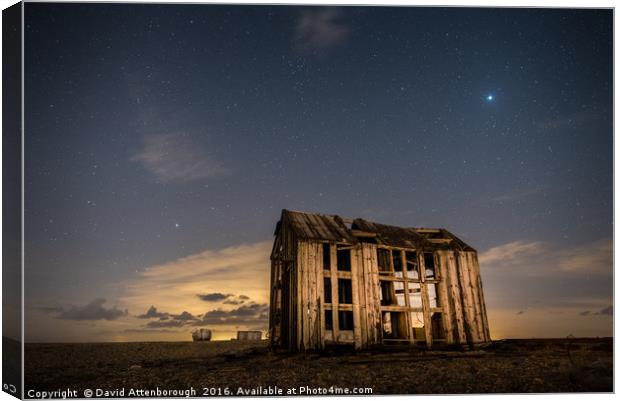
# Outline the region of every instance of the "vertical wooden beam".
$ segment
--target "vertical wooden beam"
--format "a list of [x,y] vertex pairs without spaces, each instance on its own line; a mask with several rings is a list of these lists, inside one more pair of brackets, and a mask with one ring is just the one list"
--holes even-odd
[[306,242],[304,262],[302,271],[303,277],[302,284],[303,282],[304,314],[304,350],[311,349],[312,322],[311,315],[311,305],[312,301],[311,294],[312,289],[309,281],[312,273],[310,272],[312,259],[310,255],[311,247],[311,242]]
[[448,292],[452,308],[451,309],[451,316],[453,327],[456,327],[456,333],[455,342],[459,344],[465,344],[467,341],[465,330],[464,314],[461,299],[461,292],[459,279],[458,275],[456,259],[453,251],[449,251],[447,265],[448,269],[448,275],[447,279],[448,283]]
[[481,318],[483,326],[484,339],[485,343],[491,341],[490,332],[487,315],[486,306],[483,289],[480,268],[478,260],[477,253],[473,252],[473,258],[474,266],[476,270],[478,279],[477,282],[478,290],[478,294],[480,301],[482,315]]
[[445,339],[447,344],[453,344],[454,342],[453,328],[452,323],[453,321],[451,317],[452,315],[451,306],[449,300],[448,277],[449,279],[448,268],[448,252],[444,250],[437,252],[438,265],[437,269],[439,277],[438,291],[438,295],[440,306],[443,310],[442,319]]
[[383,339],[382,325],[381,306],[380,302],[381,296],[380,292],[381,292],[379,279],[377,246],[373,246],[371,253],[371,259],[369,275],[370,279],[370,284],[373,291],[373,302],[375,322],[375,326],[374,331],[376,344],[381,344]]
[[338,295],[338,281],[337,258],[337,250],[335,244],[330,244],[330,252],[331,256],[330,263],[330,275],[332,287],[332,316],[333,338],[334,342],[338,342],[339,332],[339,323],[338,308],[339,304]]
[[377,260],[377,247],[375,244],[363,243],[362,248],[363,252],[364,278],[366,285],[366,303],[368,334],[368,345],[381,344],[381,323],[382,325],[380,309],[379,280]]
[[354,248],[357,270],[355,275],[357,279],[357,283],[352,284],[358,288],[359,316],[359,322],[361,338],[361,348],[368,348],[369,339],[367,305],[368,293],[366,287],[366,278],[364,272],[366,265],[364,262],[363,247],[363,243],[361,243]]
[[299,241],[297,247],[297,270],[298,292],[298,340],[298,348],[301,352],[305,350],[305,320],[306,314],[305,291],[305,277],[304,273],[305,265],[306,243],[305,241]]
[[[401,264],[403,267],[404,287],[405,301],[405,305],[407,308],[411,308],[410,301],[410,297],[409,288],[407,280],[408,276],[408,268],[406,258],[406,252],[401,251]],[[414,342],[413,330],[411,319],[411,314],[408,310],[405,314],[405,320],[404,318],[407,334],[407,338],[412,346]]]
[[469,268],[469,274],[470,286],[472,293],[472,302],[474,309],[476,329],[476,342],[484,342],[485,338],[483,322],[482,315],[483,317],[482,308],[480,302],[478,282],[478,278],[479,276],[474,263],[475,252],[466,252],[466,257]]
[[324,349],[325,345],[325,322],[324,315],[325,317],[324,296],[324,284],[323,259],[323,248],[322,244],[317,244],[317,263],[315,271],[316,271],[317,294],[318,312],[317,310],[318,328],[317,332],[318,340],[318,349]]
[[421,275],[420,277],[421,285],[421,294],[423,310],[424,326],[426,340],[426,344],[427,348],[432,347],[432,327],[431,314],[429,305],[428,292],[426,286],[426,276],[424,258],[424,252],[420,251],[418,254],[418,263]]
[[308,349],[317,349],[318,337],[317,303],[316,302],[317,291],[316,272],[317,253],[315,252],[316,248],[316,242],[313,241],[308,243],[307,272],[308,294],[307,298],[308,302]]
[[353,320],[353,330],[355,346],[356,350],[362,348],[362,323],[360,313],[360,300],[359,287],[360,281],[358,276],[359,272],[357,253],[357,248],[349,249],[351,264],[351,278],[352,298]]
[[468,343],[472,344],[477,342],[477,334],[474,309],[472,296],[471,285],[469,277],[469,265],[466,256],[463,252],[458,252],[457,261],[458,265],[459,281],[461,285],[461,290],[463,306],[466,334]]

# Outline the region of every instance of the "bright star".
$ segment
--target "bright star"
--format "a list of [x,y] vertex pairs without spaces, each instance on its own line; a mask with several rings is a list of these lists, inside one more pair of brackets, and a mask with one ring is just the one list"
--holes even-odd
[[494,96],[492,95],[487,95],[486,98],[486,100],[490,102],[494,100]]
[[179,223],[175,223],[175,228],[179,228],[180,226],[180,224]]

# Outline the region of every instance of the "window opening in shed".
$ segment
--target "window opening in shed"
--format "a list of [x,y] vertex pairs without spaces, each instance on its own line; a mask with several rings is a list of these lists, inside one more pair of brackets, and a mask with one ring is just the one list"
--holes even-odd
[[407,273],[407,277],[411,279],[418,280],[419,280],[419,272],[418,267],[417,256],[415,252],[405,252]]
[[378,269],[380,274],[387,274],[391,272],[390,263],[390,254],[389,250],[380,248],[378,249],[377,250],[377,257]]
[[351,311],[338,311],[339,329],[342,330],[353,330],[354,325],[353,322],[353,312]]
[[332,310],[325,310],[325,329],[328,330],[333,330],[333,319]]
[[434,257],[433,253],[426,253],[425,251],[424,255],[425,273],[425,277],[428,279],[434,279],[436,275],[435,272],[435,268]]
[[337,252],[337,269],[341,271],[351,271],[351,254],[350,249],[338,249]]
[[331,278],[329,277],[324,277],[324,303],[332,303],[332,297]]
[[350,279],[342,279],[338,278],[338,302],[341,304],[352,304],[352,285]]
[[402,278],[403,276],[403,268],[401,256],[401,251],[394,250],[393,252],[392,250],[392,256],[394,271],[394,276]]
[[393,312],[383,311],[382,316],[383,338],[386,339],[407,339],[405,316],[404,312]]
[[323,269],[328,271],[331,267],[331,246],[329,243],[325,243],[322,245],[323,253]]

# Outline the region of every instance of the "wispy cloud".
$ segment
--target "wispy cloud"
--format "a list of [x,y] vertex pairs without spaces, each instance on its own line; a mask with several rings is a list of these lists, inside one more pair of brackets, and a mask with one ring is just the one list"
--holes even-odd
[[509,243],[494,247],[484,252],[479,255],[479,260],[481,264],[489,264],[489,265],[498,263],[505,264],[519,262],[523,257],[541,254],[545,249],[543,242],[514,241]]
[[522,274],[535,275],[535,276],[585,273],[589,275],[604,275],[612,273],[613,259],[613,243],[609,238],[596,241],[573,247],[563,249],[553,248],[551,244],[539,241],[515,241],[493,247],[479,254],[479,261],[486,269],[495,270],[510,267]]
[[104,305],[107,301],[103,298],[98,298],[85,305],[81,306],[59,307],[42,307],[38,309],[44,312],[53,314],[57,319],[82,321],[89,320],[115,320],[121,317],[128,315],[128,311],[119,309],[115,306],[107,309]]
[[164,182],[188,182],[227,175],[231,172],[199,146],[191,142],[187,136],[180,134],[176,135],[157,134],[145,136],[142,150],[131,159],[139,162],[158,179]]
[[321,9],[302,10],[297,21],[295,43],[298,50],[309,53],[326,51],[346,43],[350,34],[350,28],[342,19],[342,11],[334,7],[319,8]]
[[560,252],[558,263],[560,270],[567,272],[602,273],[609,273],[613,263],[613,242],[610,240],[601,240],[589,244],[573,248]]

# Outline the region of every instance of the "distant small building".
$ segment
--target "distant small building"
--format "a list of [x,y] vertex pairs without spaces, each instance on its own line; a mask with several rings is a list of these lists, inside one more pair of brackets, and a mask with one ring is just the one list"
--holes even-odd
[[210,341],[212,336],[212,334],[211,330],[203,328],[193,330],[192,335],[193,341]]
[[428,347],[434,344],[473,344],[491,341],[476,250],[445,229],[437,228],[406,228],[386,225],[359,219],[348,219],[333,215],[313,214],[283,210],[275,231],[275,239],[271,255],[271,274],[269,336],[272,345],[295,350],[321,349],[330,344],[352,344],[359,350],[381,344],[423,344]]
[[262,332],[260,331],[237,331],[237,340],[261,340],[262,338]]

